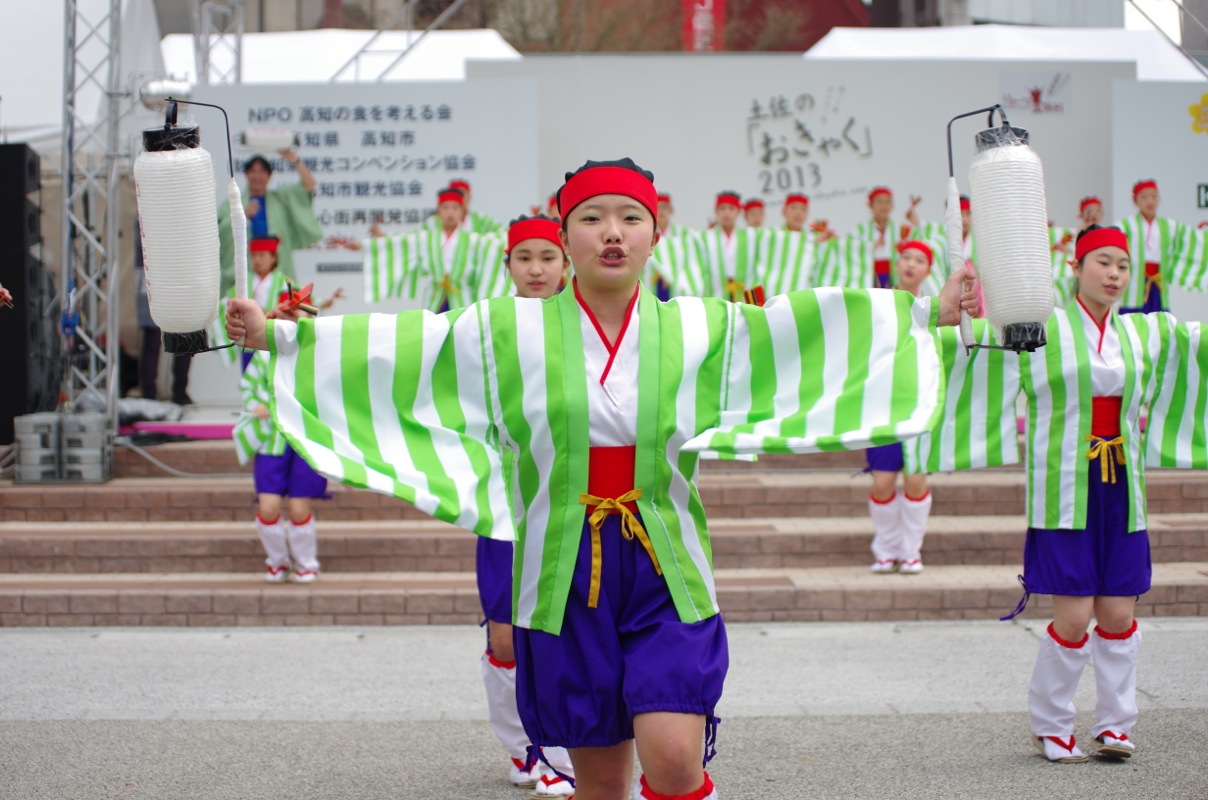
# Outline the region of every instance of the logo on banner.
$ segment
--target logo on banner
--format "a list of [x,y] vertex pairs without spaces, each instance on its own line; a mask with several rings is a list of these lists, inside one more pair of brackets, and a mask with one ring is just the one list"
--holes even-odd
[[[1190,106],[1188,110],[1192,120],[1191,126],[1193,133],[1208,133],[1208,94],[1204,94],[1200,99],[1199,104],[1194,104]],[[1208,206],[1201,205],[1200,207],[1208,207]]]
[[1048,73],[1003,73],[1000,78],[1000,101],[1006,111],[1024,111],[1036,114],[1064,114],[1070,112],[1070,88],[1071,76],[1068,72]]

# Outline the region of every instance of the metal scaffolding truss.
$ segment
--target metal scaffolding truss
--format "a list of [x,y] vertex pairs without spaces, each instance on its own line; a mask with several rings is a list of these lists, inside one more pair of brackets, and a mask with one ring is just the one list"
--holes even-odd
[[[98,5],[65,0],[64,94],[61,163],[63,179],[62,202],[62,281],[66,367],[63,383],[69,410],[104,410],[116,423],[117,369],[119,322],[117,266],[119,249],[120,209],[120,160],[118,133],[122,96],[120,60],[121,0],[110,0],[100,17],[89,18],[82,4],[94,9]],[[97,113],[98,93],[102,99]]]
[[242,37],[244,30],[244,0],[190,0],[197,80],[197,84],[241,84]]
[[[465,4],[466,0],[453,0],[432,23],[415,38],[410,39],[406,47],[401,50],[396,48],[374,49],[373,45],[385,32],[392,30],[401,23],[405,23],[405,30],[411,31],[413,27],[414,10],[419,0],[407,0],[391,18],[365,42],[359,50],[337,70],[330,80],[333,84],[345,76],[351,67],[353,79],[359,81],[363,79],[381,81],[431,32],[438,29]],[[394,55],[393,59],[372,78],[366,78],[361,74],[362,58],[367,55],[383,55]]]

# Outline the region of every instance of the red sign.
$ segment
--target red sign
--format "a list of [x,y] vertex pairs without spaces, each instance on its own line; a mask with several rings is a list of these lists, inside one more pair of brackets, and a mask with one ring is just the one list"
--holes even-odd
[[689,51],[724,51],[725,11],[725,0],[681,0],[684,13],[683,36],[683,49]]

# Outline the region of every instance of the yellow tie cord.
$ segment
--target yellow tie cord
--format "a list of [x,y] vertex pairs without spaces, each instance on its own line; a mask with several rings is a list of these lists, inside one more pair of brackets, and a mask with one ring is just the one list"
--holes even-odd
[[460,294],[459,289],[453,283],[448,274],[445,274],[437,284],[439,288],[443,289],[446,293],[446,295],[455,295]]
[[642,498],[642,489],[633,489],[617,498],[602,498],[586,493],[580,494],[579,503],[595,507],[588,520],[591,527],[591,545],[592,551],[591,574],[588,603],[589,608],[597,608],[602,571],[602,547],[600,531],[604,520],[614,508],[621,514],[621,531],[624,538],[631,541],[636,537],[640,542],[651,559],[657,574],[662,575],[661,567],[650,540],[640,521],[624,504]]
[[1165,290],[1161,274],[1159,269],[1159,272],[1151,275],[1146,273],[1146,280],[1145,293],[1142,299],[1147,299],[1151,290],[1155,285],[1159,292],[1164,294]]
[[726,290],[729,296],[730,302],[738,302],[746,288],[745,284],[737,281],[732,278],[727,278]]
[[[1116,471],[1116,464],[1125,465],[1125,455],[1123,447],[1126,440],[1122,435],[1109,440],[1091,435],[1087,435],[1086,440],[1092,443],[1087,453],[1087,458],[1091,460],[1099,459],[1101,470],[1101,480],[1113,484],[1117,482]],[[1114,453],[1115,459],[1111,458]]]

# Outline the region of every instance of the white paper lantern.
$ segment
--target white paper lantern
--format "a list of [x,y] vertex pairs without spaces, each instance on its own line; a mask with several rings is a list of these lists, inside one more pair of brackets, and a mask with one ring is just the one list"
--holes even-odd
[[244,131],[239,140],[244,147],[256,150],[273,152],[298,146],[298,135],[289,130],[269,128],[251,128]]
[[208,348],[206,330],[216,318],[220,287],[220,262],[214,175],[211,155],[200,146],[198,128],[168,126],[143,132],[145,152],[139,154],[133,167],[140,224],[150,314],[163,333],[164,350],[171,353],[200,352]]
[[1028,131],[1004,125],[981,132],[976,138],[978,151],[969,168],[973,227],[977,237],[977,270],[983,289],[987,318],[996,330],[1004,347],[1015,350],[1033,350],[1045,343],[1045,325],[1054,308],[1054,296],[1043,173],[1040,159],[1028,143]]

